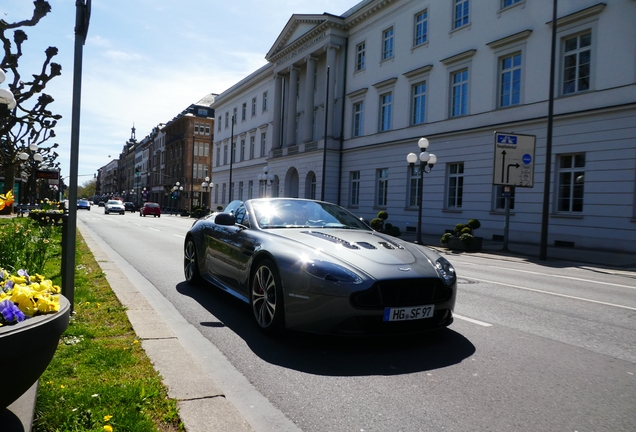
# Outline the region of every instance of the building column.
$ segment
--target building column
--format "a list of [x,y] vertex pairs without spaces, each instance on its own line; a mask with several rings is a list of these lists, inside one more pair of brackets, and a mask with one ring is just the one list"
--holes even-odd
[[306,69],[305,98],[304,117],[302,132],[303,130],[303,137],[302,142],[307,143],[313,141],[313,127],[314,95],[314,79],[316,64],[316,59],[311,56],[306,56],[306,62],[307,66]]
[[[333,136],[334,100],[335,88],[336,61],[336,51],[338,46],[330,44],[325,47],[327,51],[327,57],[326,66],[329,67],[329,78],[328,87],[329,85],[328,101],[325,102],[329,104],[328,110],[327,127],[327,137],[325,137],[325,142],[328,137],[333,137]],[[325,106],[327,109],[327,104]]]
[[286,141],[285,146],[288,147],[296,144],[296,127],[297,105],[297,89],[296,85],[298,80],[298,69],[293,66],[289,68],[290,73],[289,76],[288,93],[287,112]]
[[283,84],[283,76],[276,74],[275,79],[275,85],[273,99],[273,117],[272,140],[272,149],[277,149],[282,147],[281,137],[281,133],[283,125],[283,120],[282,116],[283,108],[283,96],[282,92]]

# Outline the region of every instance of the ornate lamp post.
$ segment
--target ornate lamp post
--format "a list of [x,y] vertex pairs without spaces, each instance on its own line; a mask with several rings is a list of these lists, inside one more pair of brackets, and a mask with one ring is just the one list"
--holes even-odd
[[[433,154],[428,153],[426,150],[430,144],[427,138],[420,138],[418,144],[420,151],[419,157],[414,153],[409,153],[406,158],[409,165],[414,174],[419,175],[419,187],[417,199],[418,201],[418,209],[417,232],[416,242],[422,245],[422,236],[421,232],[422,228],[422,201],[423,177],[424,173],[430,173],[438,158]],[[419,159],[420,163],[418,167],[415,167],[415,164],[418,160]]]
[[[210,195],[211,193],[211,189],[214,185],[211,181],[210,183],[210,178],[206,176],[204,180],[204,182],[202,182],[201,186],[207,194],[208,190],[209,187],[210,189]],[[205,207],[206,207],[205,202],[203,202],[204,206]],[[210,203],[211,205],[211,199],[209,199]]]
[[31,154],[24,152],[19,154],[18,158],[23,161],[27,161],[31,156],[31,195],[29,199],[30,203],[37,204],[37,187],[36,183],[37,175],[37,165],[44,160],[43,159],[42,155],[37,152],[38,148],[38,144],[32,143],[28,146]]
[[269,171],[268,165],[263,168],[263,173],[258,175],[258,179],[260,188],[263,192],[262,196],[266,197],[267,195],[267,186],[272,184],[274,177],[273,175],[269,174],[268,175]]
[[173,187],[172,189],[173,193],[174,194],[177,201],[177,207],[179,207],[180,203],[180,193],[182,193],[184,189],[184,187],[177,181]]

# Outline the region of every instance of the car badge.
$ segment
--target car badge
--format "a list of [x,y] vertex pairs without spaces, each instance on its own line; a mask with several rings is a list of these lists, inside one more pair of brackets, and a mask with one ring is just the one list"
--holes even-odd
[[411,270],[411,268],[407,267],[399,267],[398,270],[405,272],[407,272]]

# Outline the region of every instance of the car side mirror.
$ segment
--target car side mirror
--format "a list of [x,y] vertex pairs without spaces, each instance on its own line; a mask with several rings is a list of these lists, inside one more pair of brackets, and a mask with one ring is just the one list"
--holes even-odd
[[227,213],[218,213],[214,219],[214,223],[218,225],[225,226],[231,226],[235,225],[236,221],[236,219],[233,214]]

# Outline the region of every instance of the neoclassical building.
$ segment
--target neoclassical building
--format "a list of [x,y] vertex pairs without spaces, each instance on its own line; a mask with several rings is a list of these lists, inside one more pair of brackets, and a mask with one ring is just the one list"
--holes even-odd
[[[558,1],[553,94],[550,98],[553,1],[547,0],[495,0],[487,2],[464,0],[364,0],[341,15],[293,15],[265,57],[268,63],[218,96],[212,106],[216,112],[212,167],[213,207],[225,205],[232,200],[263,196],[309,197],[338,203],[369,220],[382,210],[389,212],[389,221],[405,232],[415,232],[421,196],[424,234],[436,234],[477,217],[482,225],[477,235],[501,241],[506,217],[504,192],[509,185],[509,239],[514,242],[538,243],[547,216],[549,245],[636,251],[636,41],[632,24],[636,21],[635,0],[564,0]],[[425,136],[438,160],[423,176],[406,162],[407,153],[420,153],[417,142]],[[532,147],[518,160],[511,159],[517,138],[530,138]],[[505,144],[495,142],[501,136],[509,140],[508,164],[501,160]]]

